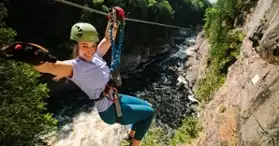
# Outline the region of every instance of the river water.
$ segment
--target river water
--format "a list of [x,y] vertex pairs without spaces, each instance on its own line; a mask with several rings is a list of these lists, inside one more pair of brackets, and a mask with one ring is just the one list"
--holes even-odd
[[[185,38],[179,38],[183,40],[181,44],[172,45],[172,53],[166,54],[156,58],[151,62],[144,63],[133,73],[123,75],[123,86],[118,90],[122,93],[137,96],[151,103],[158,112],[155,119],[156,125],[162,128],[171,136],[178,127],[181,126],[182,120],[187,116],[195,113],[191,106],[197,103],[193,97],[192,90],[188,87],[188,83],[184,72],[185,68],[185,63],[187,59],[187,48],[194,46],[196,35]],[[123,126],[118,124],[110,125],[105,124],[100,118],[94,106],[87,100],[83,98],[82,94],[76,99],[68,99],[66,93],[55,95],[61,97],[54,100],[56,105],[62,107],[60,104],[64,106],[55,112],[55,118],[59,120],[59,126],[56,132],[47,135],[49,144],[55,146],[119,146],[121,141],[126,135],[129,129],[129,126]],[[53,102],[51,106],[55,106]],[[71,94],[75,92],[68,93]]]

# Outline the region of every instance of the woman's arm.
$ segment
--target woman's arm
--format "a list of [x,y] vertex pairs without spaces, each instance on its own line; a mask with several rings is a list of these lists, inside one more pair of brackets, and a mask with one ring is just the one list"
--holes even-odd
[[55,76],[58,76],[62,78],[63,77],[72,77],[73,71],[73,65],[68,63],[66,63],[62,61],[56,61],[56,63],[54,63],[46,62],[38,66],[34,66],[34,69],[42,73],[47,73],[51,74]]
[[[109,29],[110,29],[111,22],[108,22],[105,33],[105,36],[98,45],[97,47],[97,51],[98,55],[102,56],[101,57],[105,55],[110,48],[111,44],[110,37]],[[113,38],[115,41],[116,33],[117,35],[118,26],[115,22],[114,25],[113,30],[112,32]]]

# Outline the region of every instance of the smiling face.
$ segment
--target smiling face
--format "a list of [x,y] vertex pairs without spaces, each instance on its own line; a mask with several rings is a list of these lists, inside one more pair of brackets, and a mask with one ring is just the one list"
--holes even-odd
[[89,61],[93,59],[92,58],[95,52],[96,52],[97,44],[98,43],[90,42],[79,42],[78,45],[78,56],[84,59],[85,60]]

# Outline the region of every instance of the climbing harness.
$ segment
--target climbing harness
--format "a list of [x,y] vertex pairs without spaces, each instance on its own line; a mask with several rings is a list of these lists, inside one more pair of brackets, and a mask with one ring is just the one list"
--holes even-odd
[[113,102],[115,102],[116,99],[114,98],[117,96],[118,92],[118,90],[114,87],[107,85],[103,93],[102,93],[104,97],[106,97]]
[[107,98],[109,100],[113,102],[116,110],[116,122],[120,123],[121,118],[123,115],[121,108],[121,106],[119,100],[122,97],[119,97],[118,90],[114,87],[108,84],[105,88],[103,92],[102,91],[102,95],[98,98],[93,100],[95,102],[97,102],[103,99],[103,98]]
[[[136,22],[149,24],[161,26],[173,28],[182,29],[187,30],[191,30],[188,28],[181,27],[179,26],[171,25],[160,23],[155,22],[147,21],[136,19],[129,18],[125,18],[126,21],[129,21]],[[107,13],[93,9],[85,6],[79,5],[75,3],[64,0],[54,0],[54,1],[69,5],[75,7],[86,10],[88,11],[97,13],[103,15],[107,15]]]
[[118,92],[118,90],[116,88],[109,85],[107,85],[105,90],[104,91],[102,96],[107,98],[113,102],[114,102],[116,111],[116,121],[119,123],[123,114],[121,108],[121,106],[119,102],[119,97],[120,99]]

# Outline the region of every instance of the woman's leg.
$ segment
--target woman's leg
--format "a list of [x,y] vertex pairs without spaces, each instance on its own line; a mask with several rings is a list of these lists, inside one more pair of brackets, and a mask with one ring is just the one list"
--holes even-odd
[[[134,138],[133,143],[134,144],[138,145],[147,132],[151,124],[154,117],[155,113],[154,109],[150,107],[150,105],[145,101],[139,98],[138,98],[131,96],[121,94],[120,97],[120,102],[123,115],[120,120],[120,124],[124,125],[133,124],[132,130],[136,130]],[[107,110],[103,112],[99,112],[101,117],[104,121],[105,122],[109,124],[112,124],[116,122],[116,115],[115,106],[113,105]]]
[[[148,102],[144,100],[137,98],[133,96],[121,94],[118,95],[124,97],[122,96],[126,97],[121,99],[121,104],[135,104],[140,105],[138,104],[142,105],[151,106],[149,107],[153,106]],[[134,137],[136,129],[137,128],[133,125],[135,124],[131,124],[131,131],[129,135],[130,137]],[[128,97],[130,98],[127,98]]]
[[151,124],[154,117],[155,113],[154,109],[150,107],[150,105],[145,101],[141,99],[131,96],[125,95],[121,95],[121,97],[120,101],[123,114],[120,123],[124,125],[129,124],[133,124],[132,130],[135,131],[134,139],[138,140],[142,140],[142,139],[147,132]]
[[108,124],[114,124],[116,121],[116,112],[114,104],[112,104],[106,111],[100,112],[99,113],[100,116],[103,121]]
[[126,104],[135,104],[140,105],[138,104],[143,105],[150,106],[151,108],[151,104],[148,102],[144,100],[133,96],[121,94],[118,95],[121,97],[126,97],[121,99],[121,103]]
[[[150,117],[150,115],[154,113],[154,111],[149,105],[147,102],[141,99],[131,96],[126,95],[122,95],[120,99],[121,109],[122,109],[123,115],[121,118],[121,122],[120,123],[124,125],[132,124],[132,125],[131,129],[136,130],[134,127],[138,127],[139,126],[134,126],[135,123],[140,120]],[[114,124],[116,121],[116,113],[115,106],[113,103],[107,110],[103,112],[100,112],[99,114],[102,120],[108,124]],[[125,115],[123,114],[126,113]],[[132,111],[132,115],[131,113]],[[124,121],[123,119],[124,117]]]

